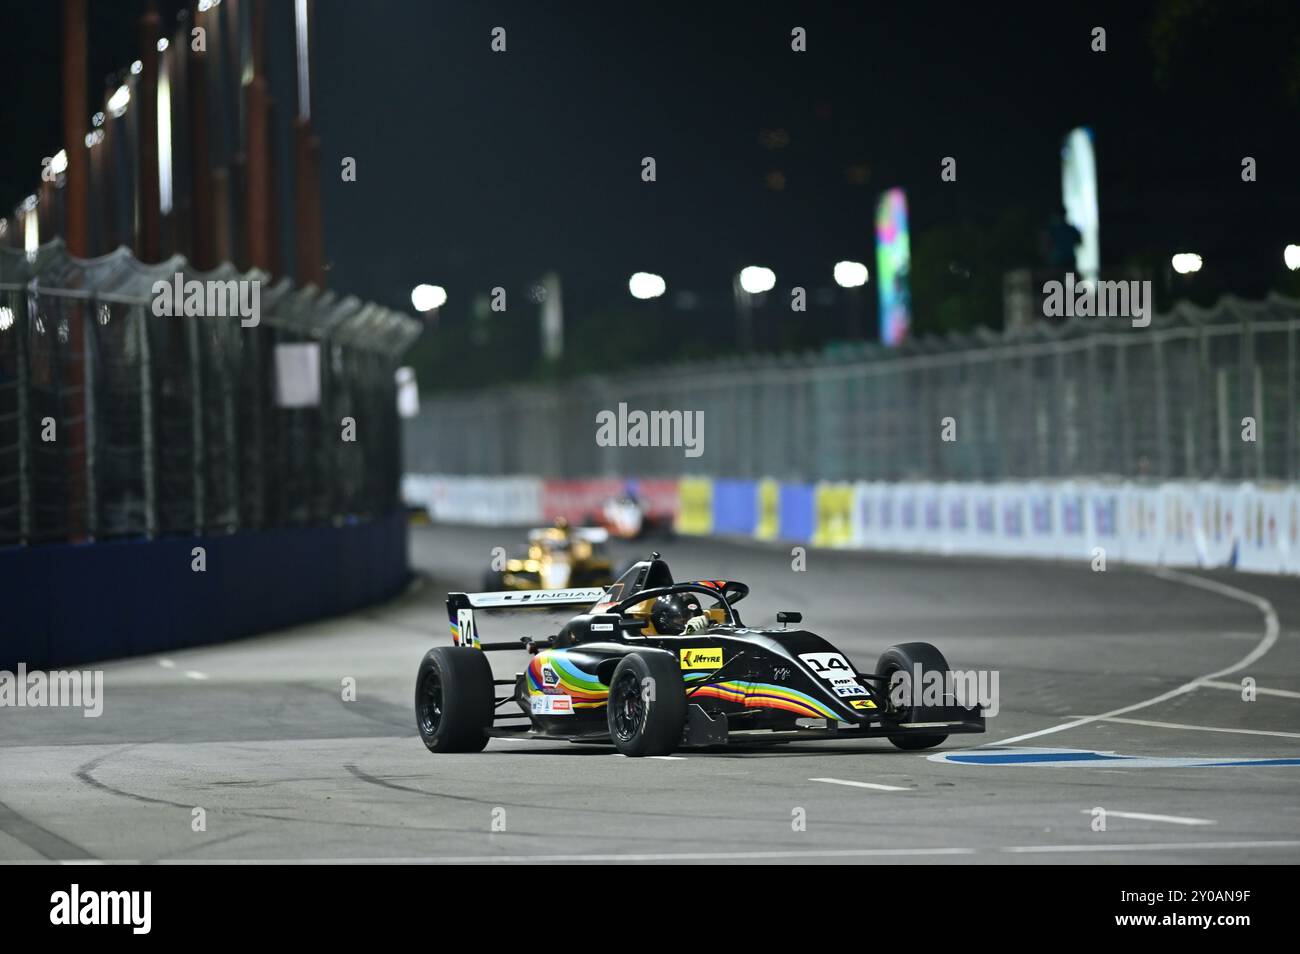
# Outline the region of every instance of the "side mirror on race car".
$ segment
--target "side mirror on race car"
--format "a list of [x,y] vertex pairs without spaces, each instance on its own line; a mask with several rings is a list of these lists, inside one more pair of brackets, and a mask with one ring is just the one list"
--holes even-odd
[[778,623],[785,624],[791,623],[798,624],[802,622],[802,613],[791,611],[779,611],[776,618]]

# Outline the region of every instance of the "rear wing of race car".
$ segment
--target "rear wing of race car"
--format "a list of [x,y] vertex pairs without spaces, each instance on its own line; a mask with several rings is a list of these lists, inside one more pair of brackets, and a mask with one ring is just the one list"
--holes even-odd
[[477,593],[449,593],[446,602],[452,638],[455,645],[472,646],[486,651],[522,648],[527,639],[508,642],[480,642],[475,610],[496,610],[525,609],[533,607],[588,607],[602,600],[606,595],[606,590],[598,587],[566,589]]
[[[609,531],[602,527],[577,527],[568,529],[568,537],[573,540],[580,540],[594,544],[603,544],[609,540]],[[543,527],[530,530],[527,537],[532,542],[544,539],[550,534],[554,532],[554,528]]]

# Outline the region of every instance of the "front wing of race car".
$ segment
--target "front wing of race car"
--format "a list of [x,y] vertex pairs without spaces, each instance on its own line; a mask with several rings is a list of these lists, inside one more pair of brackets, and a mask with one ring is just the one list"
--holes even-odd
[[733,720],[724,712],[709,712],[696,703],[688,706],[682,747],[704,747],[727,744],[759,744],[808,740],[850,740],[868,738],[887,738],[924,737],[985,732],[985,718],[979,706],[967,707],[954,704],[931,707],[924,713],[923,721],[890,722],[881,717],[867,717],[855,724],[842,722],[838,719],[802,720],[792,729],[747,728]]

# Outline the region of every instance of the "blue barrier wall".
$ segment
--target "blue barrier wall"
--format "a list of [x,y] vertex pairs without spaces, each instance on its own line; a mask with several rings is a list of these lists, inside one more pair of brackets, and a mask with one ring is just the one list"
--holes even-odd
[[[0,669],[14,670],[20,660],[32,668],[53,668],[129,655],[168,650],[222,641],[343,613],[397,595],[408,582],[406,514],[399,513],[373,522],[334,527],[285,528],[214,536],[100,542],[82,545],[57,545],[0,549]],[[198,545],[206,549],[206,572],[192,571],[192,549]]]
[[779,490],[779,537],[784,540],[807,542],[812,539],[816,527],[814,486],[808,484],[795,484],[781,483]]
[[757,485],[755,481],[720,480],[714,480],[712,494],[713,520],[712,532],[720,534],[753,535],[757,524]]

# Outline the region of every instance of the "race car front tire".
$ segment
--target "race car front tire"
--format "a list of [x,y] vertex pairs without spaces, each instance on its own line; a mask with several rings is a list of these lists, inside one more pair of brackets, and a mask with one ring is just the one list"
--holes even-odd
[[[889,694],[894,690],[893,681],[894,673],[901,672],[905,674],[903,684],[909,697],[913,687],[913,676],[918,666],[923,679],[928,672],[938,672],[946,676],[949,669],[946,659],[936,647],[927,643],[914,642],[896,645],[886,650],[877,661],[876,672],[886,677],[884,691]],[[947,735],[909,733],[888,736],[891,743],[901,750],[914,751],[935,747],[947,739]],[[912,705],[907,705],[893,714],[893,721],[902,722],[913,721]]]
[[657,652],[631,653],[618,662],[610,681],[607,716],[611,740],[620,753],[630,757],[661,756],[671,754],[681,742],[686,719],[686,700],[679,662],[675,654]]
[[436,753],[477,752],[486,746],[494,712],[494,688],[492,671],[486,656],[481,650],[463,646],[439,646],[429,651],[420,663],[415,690],[415,710],[417,726],[422,740],[429,750]]

